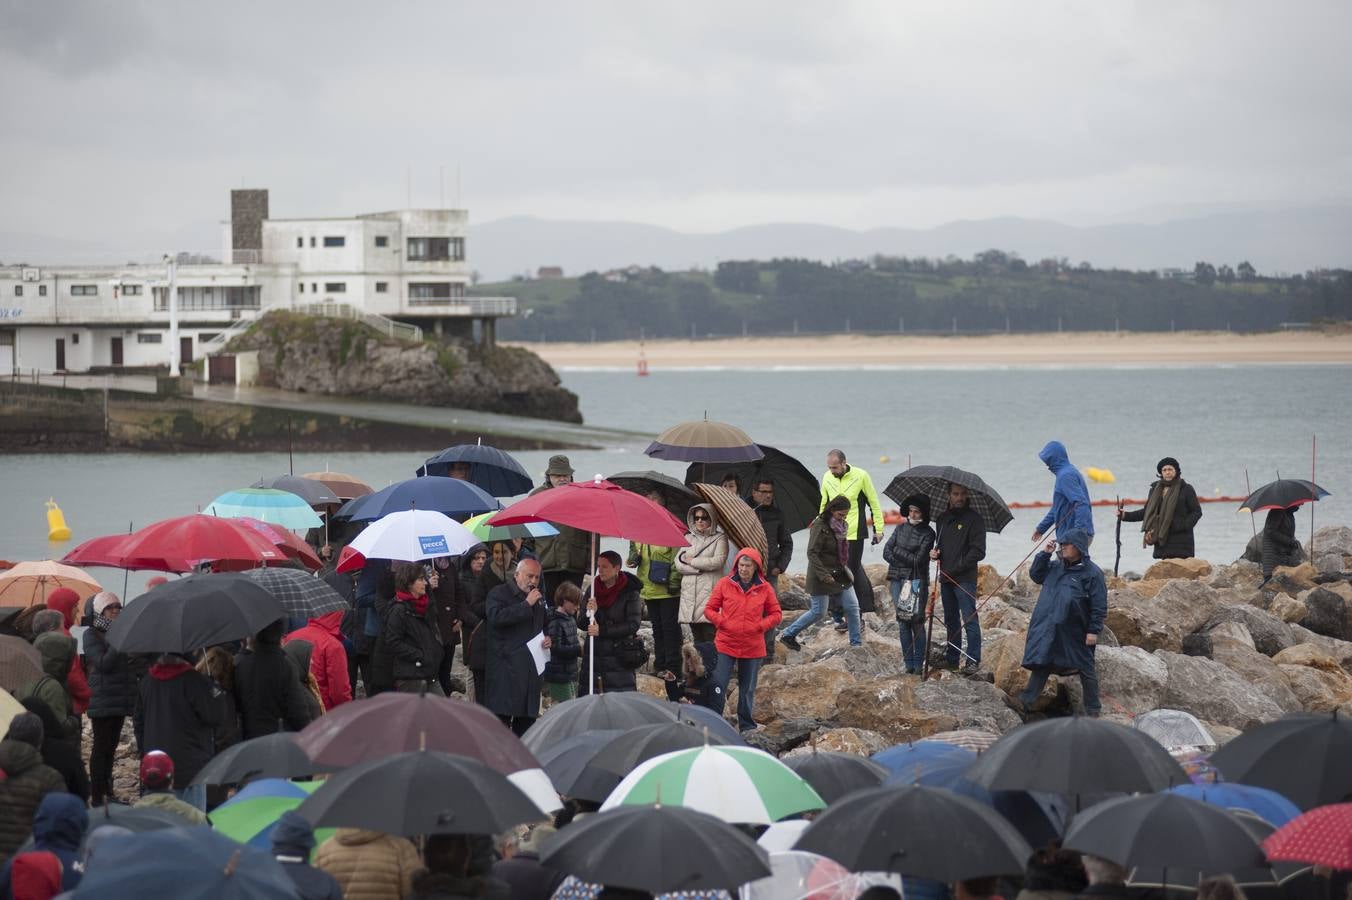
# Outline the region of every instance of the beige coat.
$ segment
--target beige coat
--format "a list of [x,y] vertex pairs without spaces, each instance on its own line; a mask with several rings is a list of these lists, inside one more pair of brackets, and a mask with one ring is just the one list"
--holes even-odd
[[[688,532],[686,538],[690,546],[679,550],[676,559],[676,569],[682,575],[679,621],[688,624],[708,623],[703,610],[715,585],[723,575],[728,555],[728,539],[718,525],[717,515],[710,504],[695,504],[687,513]],[[693,515],[696,510],[704,510],[712,518],[713,528],[702,535],[696,532],[693,523]]]
[[342,889],[345,900],[401,900],[411,892],[413,876],[422,866],[417,849],[408,839],[365,829],[339,828],[333,837],[323,842],[316,850],[311,863],[334,877]]

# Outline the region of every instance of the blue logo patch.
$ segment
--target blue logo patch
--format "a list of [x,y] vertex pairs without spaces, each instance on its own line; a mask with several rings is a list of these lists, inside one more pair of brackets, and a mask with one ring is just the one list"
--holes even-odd
[[433,535],[429,536],[419,536],[418,540],[422,553],[431,556],[444,556],[449,555],[448,545],[444,536],[440,535]]

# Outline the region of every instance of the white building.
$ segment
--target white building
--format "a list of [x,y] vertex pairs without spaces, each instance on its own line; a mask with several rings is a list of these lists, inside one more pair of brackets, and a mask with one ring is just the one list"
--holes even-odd
[[[497,317],[516,315],[515,298],[466,298],[470,278],[466,255],[467,213],[463,210],[403,210],[338,219],[269,219],[267,190],[232,190],[231,221],[224,228],[223,262],[202,263],[181,259],[176,264],[178,358],[185,364],[222,349],[229,335],[243,329],[254,317],[274,309],[315,309],[381,316],[430,331],[493,342]],[[23,370],[84,372],[118,368],[168,366],[172,357],[168,265],[162,265],[90,266],[0,266],[0,373]]]

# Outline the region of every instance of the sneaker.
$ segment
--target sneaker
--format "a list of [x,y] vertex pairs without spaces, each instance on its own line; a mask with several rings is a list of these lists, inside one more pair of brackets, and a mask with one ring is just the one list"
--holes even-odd
[[979,664],[969,660],[958,669],[959,674],[966,676],[973,676],[978,674],[980,670]]
[[834,626],[835,631],[839,633],[848,633],[848,626],[846,622],[842,621],[837,621]]
[[791,650],[796,651],[801,651],[802,647],[795,637],[784,633],[779,639],[780,643],[781,643]]

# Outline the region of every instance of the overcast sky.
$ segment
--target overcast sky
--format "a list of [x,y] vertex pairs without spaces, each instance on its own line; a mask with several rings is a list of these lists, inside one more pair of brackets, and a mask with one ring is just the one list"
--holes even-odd
[[1076,222],[1155,221],[1180,211],[1321,205],[1352,200],[1352,64],[1347,50],[1352,4],[1344,2],[841,2],[392,2],[215,3],[0,0],[0,232],[65,237],[141,253],[173,233],[214,234],[204,226],[227,216],[230,187],[268,187],[274,216],[329,216],[402,207],[411,169],[413,206],[440,205],[439,169],[445,168],[445,204],[459,200],[479,222],[511,215],[647,222],[700,232],[777,221],[926,227],[957,219],[1016,215]]

